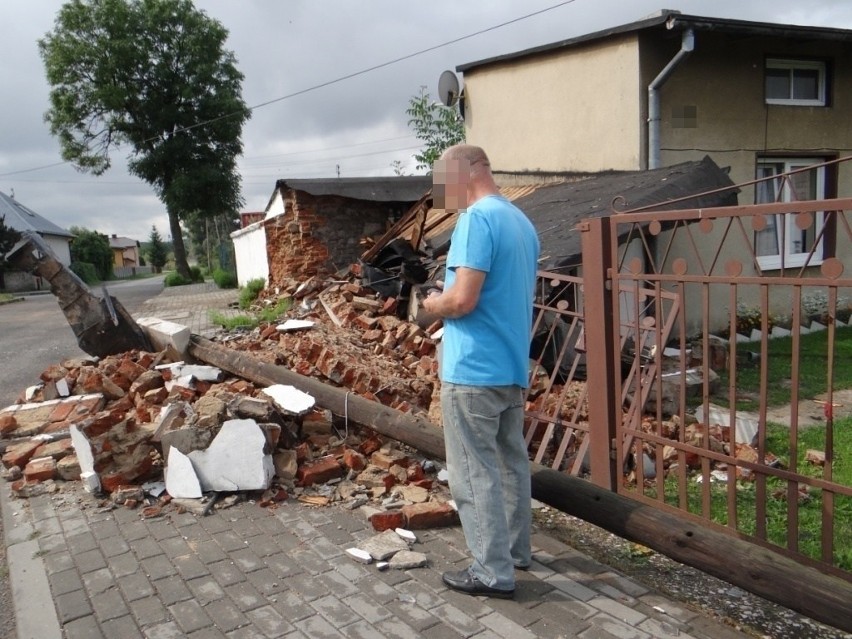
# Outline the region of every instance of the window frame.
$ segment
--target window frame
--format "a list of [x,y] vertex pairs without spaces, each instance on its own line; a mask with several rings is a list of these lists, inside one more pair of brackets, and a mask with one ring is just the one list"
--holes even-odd
[[[770,57],[765,59],[764,72],[764,93],[765,103],[771,105],[805,106],[828,107],[828,63],[824,60],[815,60],[792,58]],[[771,98],[766,95],[766,84],[767,72],[771,69],[787,70],[791,75],[795,69],[810,70],[816,70],[818,74],[817,99],[799,99],[791,97],[785,98]],[[792,93],[794,88],[793,80],[791,76],[790,88]]]
[[[796,232],[796,216],[792,214],[776,215],[776,239],[779,246],[784,238],[785,244],[779,253],[771,255],[757,255],[757,235],[753,238],[756,261],[762,270],[776,270],[801,267],[807,262],[809,266],[820,266],[825,258],[825,234],[820,239],[809,262],[810,250],[796,253],[792,251],[793,238]],[[783,170],[775,175],[773,182],[780,176],[805,167],[826,162],[824,157],[797,157],[757,156],[755,170],[756,177],[761,165],[783,165]],[[827,199],[827,173],[825,165],[813,170],[816,177],[815,191],[817,200]],[[817,212],[814,219],[814,236],[819,237],[826,224],[825,212]],[[789,180],[783,179],[782,198],[777,201],[790,202],[795,201]],[[780,222],[782,219],[785,227],[782,234]],[[755,190],[755,204],[757,200],[758,189],[756,185]]]

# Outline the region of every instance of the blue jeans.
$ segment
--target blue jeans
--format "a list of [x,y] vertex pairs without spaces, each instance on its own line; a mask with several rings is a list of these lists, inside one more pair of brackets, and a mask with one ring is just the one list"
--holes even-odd
[[529,459],[523,435],[523,390],[518,386],[479,387],[444,383],[441,390],[441,400],[450,491],[457,505],[467,545],[474,558],[470,571],[480,581],[491,588],[514,589],[514,566],[530,564],[531,495]]

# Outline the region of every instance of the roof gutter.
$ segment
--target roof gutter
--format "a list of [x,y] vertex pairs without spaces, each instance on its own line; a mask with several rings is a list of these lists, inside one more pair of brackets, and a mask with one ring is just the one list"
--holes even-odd
[[[694,32],[692,28],[687,28],[682,33],[682,41],[681,48],[651,83],[648,88],[648,169],[660,168],[661,161],[660,136],[661,111],[660,98],[660,90],[675,70],[694,50]],[[671,20],[666,24],[670,28],[674,27]]]

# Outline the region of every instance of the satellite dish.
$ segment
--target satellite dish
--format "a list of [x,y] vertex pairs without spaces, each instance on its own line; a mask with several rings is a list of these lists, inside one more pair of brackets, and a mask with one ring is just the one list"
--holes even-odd
[[445,70],[440,76],[438,84],[438,95],[441,102],[446,106],[451,107],[456,104],[460,96],[460,87],[458,79],[454,72],[450,70]]

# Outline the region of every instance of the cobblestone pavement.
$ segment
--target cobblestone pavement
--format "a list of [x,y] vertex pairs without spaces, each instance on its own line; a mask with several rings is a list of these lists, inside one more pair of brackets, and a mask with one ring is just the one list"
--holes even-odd
[[158,296],[146,301],[138,312],[134,313],[134,317],[154,316],[190,327],[192,333],[207,336],[219,328],[210,321],[210,311],[216,311],[226,316],[232,316],[242,313],[236,309],[230,309],[228,305],[238,300],[238,291],[234,289],[219,289],[213,281],[191,285],[165,288]]
[[[247,501],[204,517],[173,512],[157,519],[142,520],[139,510],[103,508],[76,483],[69,483],[57,494],[10,502],[7,488],[1,497],[19,639],[175,638],[338,637],[512,638],[533,637],[731,639],[746,636],[651,590],[545,534],[535,532],[533,569],[519,573],[515,600],[475,598],[448,590],[441,582],[441,572],[465,567],[469,561],[460,527],[420,531],[414,548],[430,558],[426,568],[380,572],[373,566],[354,563],[343,551],[374,534],[363,513],[337,507],[313,508],[292,500],[271,511]],[[138,313],[186,323],[197,333],[210,332],[209,309],[226,309],[237,293],[202,284],[165,290]]]
[[441,582],[441,572],[465,566],[469,562],[460,528],[419,531],[415,547],[431,560],[427,568],[379,572],[374,566],[355,563],[343,551],[374,534],[363,514],[336,507],[314,508],[292,501],[270,511],[247,501],[205,517],[174,513],[144,521],[137,510],[102,508],[74,482],[61,493],[12,503],[11,527],[32,525],[29,541],[37,545],[32,558],[44,567],[63,636],[68,639],[131,638],[169,639],[173,638],[338,637],[462,637],[522,639],[526,637],[641,638],[669,637],[723,639],[745,636],[689,610],[594,561],[578,551],[538,532],[534,536],[534,564],[528,573],[519,572],[515,601],[471,597],[448,590]]

